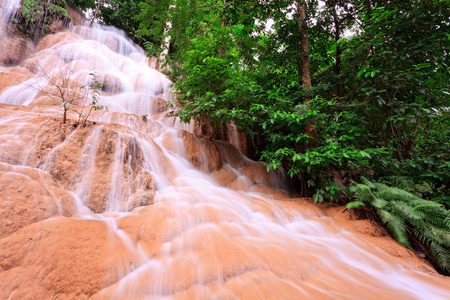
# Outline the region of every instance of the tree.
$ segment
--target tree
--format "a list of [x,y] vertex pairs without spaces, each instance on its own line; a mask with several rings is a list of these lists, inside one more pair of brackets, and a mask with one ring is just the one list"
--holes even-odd
[[[342,173],[340,184],[357,179],[356,174],[372,174],[376,179],[391,176],[413,176],[416,183],[432,184],[439,191],[447,190],[449,185],[445,162],[438,162],[446,157],[447,131],[442,130],[448,122],[448,54],[448,5],[443,1],[428,1],[421,6],[418,2],[363,0],[253,1],[176,1],[176,7],[169,8],[174,2],[148,0],[143,7],[141,31],[159,37],[158,52],[164,36],[169,36],[171,41],[168,57],[171,64],[182,63],[170,73],[178,90],[183,108],[176,113],[188,122],[192,117],[217,127],[232,121],[245,131],[251,137],[255,150],[255,157],[264,160],[270,168],[285,167],[304,193],[315,196],[316,200],[338,199],[344,188],[338,188],[331,174]],[[317,134],[305,133],[305,128],[313,124]],[[427,190],[427,197],[433,198],[440,193]],[[171,20],[172,28],[164,34],[167,21]],[[273,20],[270,30],[265,26],[268,20]],[[416,176],[420,167],[422,176]]]
[[[299,28],[300,38],[301,60],[301,69],[302,83],[305,89],[309,90],[311,87],[311,81],[309,55],[309,51],[308,32],[306,22],[306,7],[305,0],[298,0],[297,5],[298,22]],[[305,101],[309,101],[307,97]]]
[[87,96],[86,90],[82,88],[82,84],[72,79],[73,72],[70,67],[60,68],[58,73],[56,75],[49,73],[37,62],[36,62],[38,74],[45,80],[29,84],[32,89],[38,93],[38,97],[43,95],[49,99],[45,102],[55,105],[59,105],[63,110],[63,124],[67,123],[67,111],[74,111],[76,105],[82,105],[84,102]]
[[[28,86],[38,93],[37,97],[46,97],[45,103],[56,105],[59,105],[63,110],[63,119],[62,123],[66,125],[67,119],[67,112],[72,111],[79,115],[78,124],[82,118],[85,125],[92,110],[102,110],[108,108],[98,103],[100,96],[100,90],[104,87],[102,83],[98,81],[96,75],[93,73],[88,74],[92,77],[91,83],[86,85],[72,79],[73,72],[69,65],[63,68],[60,68],[57,74],[48,73],[37,61],[36,63],[38,73],[43,79],[43,81],[38,80],[33,83],[27,83]],[[85,110],[86,106],[88,108],[86,113]],[[92,102],[88,102],[91,98]]]
[[101,1],[97,1],[97,3],[94,14],[92,17],[92,19],[90,24],[91,28],[95,20],[96,19],[99,12],[100,8],[104,3],[104,1],[100,0]]

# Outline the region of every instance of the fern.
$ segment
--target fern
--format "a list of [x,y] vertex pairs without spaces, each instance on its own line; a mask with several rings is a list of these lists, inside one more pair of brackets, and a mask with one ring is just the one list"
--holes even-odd
[[349,202],[346,206],[347,209],[358,208],[356,209],[364,207],[365,205],[363,202],[359,201],[355,201],[353,202]]
[[414,188],[414,184],[413,180],[409,177],[405,176],[387,176],[383,178],[383,183],[386,183],[401,189],[408,191],[412,191]]
[[[363,205],[373,207],[383,222],[397,241],[408,248],[413,249],[411,243],[411,237],[415,236],[423,245],[427,247],[441,269],[450,273],[450,212],[444,208],[441,204],[434,202],[425,200],[409,192],[397,187],[391,187],[381,183],[372,183],[363,177],[363,184],[356,184],[350,188],[358,200],[350,203],[346,206],[355,208]],[[412,233],[407,229],[411,227]]]
[[[443,247],[442,245],[436,242],[430,242],[429,247],[433,255],[437,260],[440,266],[444,269],[449,270],[450,262],[450,254],[448,248]],[[442,266],[446,266],[445,268]]]
[[404,202],[398,201],[393,201],[389,203],[392,212],[399,216],[403,219],[408,221],[413,222],[413,220],[421,220],[425,218],[425,213],[422,211],[417,210],[413,207]]
[[408,237],[406,226],[402,219],[392,214],[386,210],[381,210],[378,212],[382,220],[387,226],[390,231],[396,240],[401,244],[411,249],[412,249],[412,247],[409,242]]

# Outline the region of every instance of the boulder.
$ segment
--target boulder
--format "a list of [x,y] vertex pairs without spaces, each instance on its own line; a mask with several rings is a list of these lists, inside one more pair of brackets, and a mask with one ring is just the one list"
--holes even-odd
[[222,167],[223,163],[219,153],[214,143],[206,139],[201,138],[197,138],[189,132],[185,131],[181,131],[181,136],[184,141],[185,145],[186,158],[191,162],[193,166],[199,169],[204,171],[211,172],[218,170]]
[[20,64],[23,60],[31,55],[34,51],[34,45],[31,39],[12,32],[8,32],[2,36],[2,41],[0,44],[0,65],[5,66],[15,66]]
[[0,299],[86,299],[104,287],[113,284],[132,270],[132,264],[138,264],[137,257],[117,234],[108,227],[106,222],[95,220],[77,220],[65,218],[52,218],[52,219],[31,225],[18,231],[14,234],[0,240]]
[[115,210],[128,211],[140,206],[152,205],[156,188],[150,172],[143,165],[143,154],[139,141],[122,127],[118,125],[101,125],[79,126],[75,128],[69,125],[50,124],[49,129],[42,131],[38,139],[42,141],[35,155],[36,165],[46,170],[67,189],[73,190],[80,198],[83,203],[94,212],[101,213],[111,209]]
[[0,163],[0,199],[3,199],[0,203],[0,239],[18,231],[19,229],[54,216],[62,216],[71,217],[76,211],[75,203],[71,194],[66,191],[45,172],[31,168]]

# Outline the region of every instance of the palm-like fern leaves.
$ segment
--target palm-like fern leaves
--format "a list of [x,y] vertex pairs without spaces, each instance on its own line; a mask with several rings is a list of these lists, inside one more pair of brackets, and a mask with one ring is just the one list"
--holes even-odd
[[[410,237],[415,236],[423,245],[427,247],[436,260],[439,267],[445,271],[450,272],[450,212],[446,210],[443,206],[435,202],[425,200],[413,194],[398,188],[392,187],[379,183],[372,183],[363,178],[363,184],[356,184],[351,188],[359,202],[374,208],[381,219],[386,225],[396,240],[403,245],[412,249]],[[349,204],[349,208],[354,206]]]

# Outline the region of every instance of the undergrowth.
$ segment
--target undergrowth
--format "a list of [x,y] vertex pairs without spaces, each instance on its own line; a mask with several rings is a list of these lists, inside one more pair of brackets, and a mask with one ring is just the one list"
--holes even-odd
[[374,209],[381,220],[389,230],[394,238],[401,244],[412,250],[419,250],[417,246],[422,246],[426,249],[431,261],[442,274],[450,275],[450,212],[442,205],[436,202],[425,200],[411,193],[396,187],[391,187],[382,183],[373,183],[364,178],[363,183],[352,186],[351,190],[357,200],[348,204],[346,208],[362,208],[364,207]]

